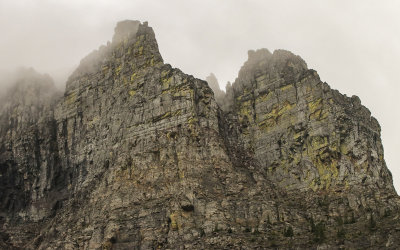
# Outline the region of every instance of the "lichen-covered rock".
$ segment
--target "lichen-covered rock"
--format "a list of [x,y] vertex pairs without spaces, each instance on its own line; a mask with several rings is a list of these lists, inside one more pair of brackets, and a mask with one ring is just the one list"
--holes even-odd
[[359,98],[355,96],[349,98],[332,89],[325,83],[321,82],[316,72],[308,69],[303,60],[287,51],[277,50],[272,54],[265,50],[249,51],[249,59],[240,71],[239,76],[233,85],[233,97],[227,98],[231,105],[230,112],[234,113],[238,121],[240,132],[239,139],[244,143],[246,150],[252,152],[258,163],[266,172],[270,179],[287,190],[332,190],[338,192],[360,187],[374,190],[378,187],[386,192],[394,193],[391,175],[388,170],[383,159],[383,149],[380,137],[380,126],[368,109],[361,105]]
[[152,28],[137,21],[123,21],[117,25],[112,42],[87,56],[68,80],[64,96],[57,95],[49,78],[34,73],[24,80],[24,88],[17,87],[4,101],[0,115],[0,200],[0,247],[32,249],[188,249],[321,248],[395,248],[400,244],[397,218],[399,201],[392,184],[391,176],[384,162],[379,125],[357,97],[347,98],[320,81],[315,71],[309,70],[301,58],[285,51],[270,52],[266,50],[251,51],[235,82],[227,87],[226,95],[210,88],[206,82],[185,74],[163,62]]

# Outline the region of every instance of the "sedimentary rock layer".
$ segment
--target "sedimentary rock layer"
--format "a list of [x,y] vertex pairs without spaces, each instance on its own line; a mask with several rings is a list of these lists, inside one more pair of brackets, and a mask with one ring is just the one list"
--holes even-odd
[[235,82],[216,97],[208,84],[164,63],[159,52],[153,29],[137,21],[123,21],[118,24],[112,42],[87,55],[69,79],[63,96],[58,94],[49,78],[33,72],[18,83],[2,102],[0,117],[0,198],[1,228],[0,248],[61,249],[97,249],[200,248],[285,248],[394,247],[400,243],[397,227],[398,197],[393,187],[391,175],[384,162],[379,124],[357,97],[346,97],[322,82],[314,70],[310,70],[301,58],[283,50],[271,53],[266,49],[251,51]]

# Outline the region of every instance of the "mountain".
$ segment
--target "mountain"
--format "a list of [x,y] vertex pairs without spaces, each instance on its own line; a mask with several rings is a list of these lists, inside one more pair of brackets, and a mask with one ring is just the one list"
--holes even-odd
[[214,97],[220,108],[222,108],[224,107],[224,103],[225,93],[220,89],[218,80],[217,80],[216,76],[212,73],[210,73],[210,75],[205,78],[207,79],[205,79],[209,86],[212,90],[214,94]]
[[210,83],[190,76],[163,62],[153,30],[146,22],[122,21],[117,24],[112,42],[85,57],[67,82],[64,94],[59,94],[49,77],[30,70],[1,101],[0,126],[0,247],[6,249],[184,249],[204,249],[305,248],[309,249],[362,248],[396,248],[400,245],[399,198],[394,189],[391,174],[385,164],[379,124],[356,96],[349,98],[332,89],[298,56],[283,50],[271,52],[265,49],[251,51],[233,84],[227,86],[226,94],[219,92],[215,76],[207,79]]

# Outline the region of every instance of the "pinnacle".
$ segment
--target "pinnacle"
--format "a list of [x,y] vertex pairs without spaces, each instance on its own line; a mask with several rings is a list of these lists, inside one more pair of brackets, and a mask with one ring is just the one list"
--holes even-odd
[[125,20],[117,23],[117,25],[114,30],[115,32],[113,37],[112,40],[113,43],[118,43],[124,41],[124,39],[128,39],[134,36],[137,32],[139,28],[140,22],[141,21],[133,20]]

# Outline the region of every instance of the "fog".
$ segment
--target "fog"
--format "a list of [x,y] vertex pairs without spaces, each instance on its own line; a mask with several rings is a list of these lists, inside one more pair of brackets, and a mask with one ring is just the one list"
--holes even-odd
[[223,90],[227,81],[233,82],[250,49],[267,48],[271,51],[278,49],[287,49],[300,56],[306,61],[309,67],[317,70],[322,80],[328,82],[332,88],[348,95],[357,94],[382,125],[382,135],[387,165],[394,175],[395,187],[400,191],[400,160],[395,156],[400,148],[400,113],[397,107],[397,96],[400,92],[400,75],[397,69],[400,64],[400,2],[392,0],[380,1],[358,0],[348,1],[340,0],[286,1],[246,0],[219,1],[211,0],[193,1],[189,0],[155,1],[148,0],[138,1],[117,1],[39,0],[35,1],[23,0],[0,0],[0,29],[3,33],[0,40],[0,76],[12,71],[17,67],[32,67],[41,73],[49,73],[60,88],[85,55],[111,40],[116,22],[125,19],[135,19],[148,22],[154,28],[161,53],[165,61],[196,77],[204,79],[212,72],[216,75]]

